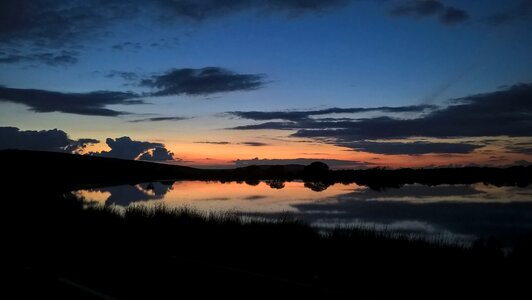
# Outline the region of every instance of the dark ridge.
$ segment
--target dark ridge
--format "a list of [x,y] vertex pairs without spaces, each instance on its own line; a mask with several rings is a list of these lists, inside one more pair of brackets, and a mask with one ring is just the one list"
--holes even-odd
[[30,181],[34,184],[48,186],[52,185],[73,188],[87,186],[110,185],[124,183],[134,183],[146,181],[163,180],[171,178],[177,179],[197,176],[201,170],[183,166],[178,166],[158,163],[81,155],[52,152],[17,150],[0,150],[0,164],[3,170],[4,178],[15,183],[21,181],[26,182]]

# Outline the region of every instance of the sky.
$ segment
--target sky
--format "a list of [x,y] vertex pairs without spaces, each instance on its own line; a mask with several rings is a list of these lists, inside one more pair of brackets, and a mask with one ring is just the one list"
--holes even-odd
[[147,1],[106,0],[3,0],[0,4],[0,149],[30,149],[163,162],[209,168],[243,166],[252,164],[307,163],[320,159],[334,168],[413,167],[480,165],[502,166],[531,164],[532,157],[532,0],[461,1],[443,0],[162,0]]

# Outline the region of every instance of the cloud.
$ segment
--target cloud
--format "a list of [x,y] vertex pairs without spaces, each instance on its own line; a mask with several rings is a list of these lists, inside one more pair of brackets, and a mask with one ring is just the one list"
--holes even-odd
[[[146,1],[134,0],[130,1],[120,0],[40,0],[36,1],[2,0],[0,4],[0,48],[5,49],[10,47],[42,50],[46,49],[67,50],[80,47],[95,39],[106,35],[113,31],[113,27],[126,22],[132,24],[141,23],[146,24],[146,20],[153,21],[152,24],[167,26],[175,26],[175,22],[179,22],[193,20],[197,21],[249,11],[265,16],[264,12],[270,13],[283,14],[293,17],[309,13],[315,13],[345,5],[351,1],[347,0],[234,0],[230,1],[208,0],[162,0]],[[35,57],[36,53],[32,50],[24,55],[3,57],[6,62],[13,62],[24,63],[29,61],[55,65],[54,60],[47,58],[40,60]],[[137,49],[142,46],[138,43],[124,42],[111,46],[115,50],[132,49]],[[66,57],[57,58],[57,63],[63,62],[67,65],[77,62],[76,54],[70,60]],[[151,42],[151,47],[156,47],[169,45],[168,41]]]
[[302,126],[297,122],[265,122],[265,123],[250,125],[243,125],[230,128],[228,129],[241,130],[259,130],[264,129],[268,130],[272,129],[277,130],[291,130],[299,128],[304,128],[304,126]]
[[64,50],[56,53],[52,52],[41,52],[26,54],[6,54],[0,55],[0,64],[32,63],[40,63],[45,64],[51,66],[67,66],[72,65],[78,62],[78,58],[77,57],[78,53],[73,51],[64,51]]
[[154,149],[147,152],[146,152],[139,157],[139,160],[154,161],[163,161],[174,160],[173,153],[163,147],[155,147]]
[[257,142],[245,142],[241,143],[241,144],[249,146],[258,147],[262,146],[266,146],[268,145],[267,143]]
[[231,142],[225,141],[198,141],[200,142],[196,142],[194,143],[206,144],[223,145],[233,144]]
[[338,144],[340,145],[351,148],[357,151],[369,152],[377,154],[394,155],[399,155],[403,154],[412,155],[418,155],[430,153],[445,153],[466,154],[471,152],[478,148],[484,147],[483,145],[479,145],[463,143],[436,143],[419,141],[406,143],[402,142],[384,142],[362,141],[355,142],[349,142]]
[[236,111],[226,112],[227,115],[230,115],[245,119],[258,120],[256,121],[267,120],[275,120],[300,121],[308,119],[312,116],[335,114],[348,114],[372,112],[399,113],[411,113],[415,112],[420,113],[430,110],[436,109],[437,107],[433,105],[411,105],[413,106],[391,107],[361,108],[339,108],[335,107],[326,109],[301,111],[273,111],[269,112],[255,111]]
[[404,1],[394,6],[390,12],[391,16],[412,16],[417,18],[432,17],[437,17],[442,24],[451,25],[466,21],[469,17],[467,12],[461,9],[451,6],[447,6],[440,1],[434,0],[407,0],[409,1]]
[[412,0],[397,5],[391,10],[391,14],[395,16],[416,15],[414,16],[421,17],[435,15],[441,12],[445,7],[441,2],[433,0]]
[[124,42],[116,44],[115,44],[111,46],[111,49],[116,50],[121,50],[119,51],[126,50],[138,50],[142,49],[142,44],[138,42]]
[[259,142],[255,142],[249,141],[251,142],[245,142],[237,143],[226,141],[200,141],[195,143],[205,144],[222,145],[245,145],[255,147],[265,146],[269,145],[267,143]]
[[138,95],[130,92],[99,91],[84,93],[67,93],[34,89],[23,89],[9,88],[0,86],[0,101],[16,103],[25,105],[35,112],[60,112],[84,115],[105,116],[115,116],[127,114],[127,113],[106,108],[107,105],[113,105],[120,104],[124,105],[139,104],[144,104],[143,100],[138,100]]
[[99,140],[95,139],[87,138],[83,138],[81,139],[75,140],[71,140],[69,145],[65,148],[65,151],[72,153],[79,153],[87,147],[88,145],[95,144],[99,143]]
[[445,11],[440,16],[440,21],[445,24],[451,25],[459,23],[466,21],[469,17],[467,13],[463,10],[452,7],[449,7],[445,9]]
[[530,116],[532,109],[532,84],[518,84],[506,89],[490,93],[478,94],[462,98],[451,100],[450,105],[442,109],[436,110],[422,117],[413,119],[397,119],[389,117],[378,117],[348,122],[341,122],[337,128],[329,129],[330,123],[325,122],[324,126],[316,121],[311,124],[311,128],[299,130],[294,136],[319,137],[338,137],[351,140],[383,139],[417,137],[421,136],[442,138],[453,137],[505,136],[520,137],[531,136],[532,128],[532,120]]
[[106,78],[114,78],[119,77],[128,82],[134,82],[138,81],[139,77],[138,73],[122,71],[112,70],[105,75]]
[[396,144],[379,145],[366,142],[373,140],[400,139],[415,139],[421,137],[444,138],[459,138],[493,136],[528,137],[532,136],[532,101],[532,84],[518,84],[502,90],[488,93],[477,94],[457,99],[450,100],[447,107],[431,111],[416,118],[404,119],[381,116],[351,120],[329,118],[325,120],[307,118],[308,114],[296,117],[273,113],[241,112],[235,115],[252,119],[279,118],[285,118],[295,120],[290,122],[270,122],[234,127],[239,130],[273,129],[284,130],[297,130],[292,136],[299,137],[314,138],[340,146],[353,145],[382,152],[385,147],[387,151],[406,152],[407,148],[414,154],[430,149],[440,153],[445,150],[461,153],[474,149],[477,145],[464,143],[451,145],[444,143]]
[[71,1],[55,0],[23,1],[13,0],[2,0],[0,4],[0,42],[33,41],[33,45],[39,45],[51,47],[60,47],[66,44],[76,43],[115,22],[130,17],[133,13],[138,12],[136,5],[141,4],[135,0],[130,2],[119,0],[110,1],[90,0],[75,0]]
[[[80,54],[72,50],[94,45],[94,41],[111,33],[120,25],[132,26],[136,25],[175,28],[177,23],[193,21],[197,23],[243,13],[254,13],[259,17],[278,15],[294,18],[310,14],[317,14],[348,6],[354,0],[223,0],[162,0],[146,1],[134,0],[130,1],[122,0],[40,0],[36,1],[2,0],[0,4],[0,51],[11,48],[24,49],[24,53],[12,53],[0,57],[1,63],[39,63],[56,66],[68,66],[74,64],[79,60]],[[436,0],[411,0],[404,1],[392,9],[391,14],[397,16],[431,16],[438,17],[443,24],[453,24],[465,21],[468,17],[466,12],[457,8],[445,5]],[[153,40],[148,44],[131,41],[127,41],[113,44],[109,48],[120,51],[144,48],[165,47],[175,44],[175,40]],[[498,20],[509,19],[505,14],[493,18]],[[66,55],[65,51],[72,51]]]
[[532,155],[532,143],[515,143],[514,145],[506,147],[506,150],[513,153],[518,153],[528,155]]
[[[64,152],[71,153],[81,153],[88,145],[100,143],[97,139],[85,138],[74,140],[69,138],[66,132],[57,129],[36,131],[31,130],[25,131],[15,127],[0,127],[0,149],[14,149],[44,151]],[[111,149],[110,151],[94,152],[89,153],[89,155],[127,159],[135,159],[151,161],[161,161],[174,160],[173,153],[166,149],[164,144],[139,141],[135,141],[128,137],[124,136],[117,139],[107,138],[106,143]]]
[[191,118],[185,117],[181,117],[178,116],[174,117],[159,117],[147,118],[134,120],[128,121],[133,123],[144,122],[153,122],[172,121],[178,121],[187,120]]
[[325,163],[330,167],[334,169],[349,168],[355,168],[366,167],[370,165],[370,163],[357,161],[343,160],[331,159],[307,158],[285,159],[263,159],[256,158],[252,159],[238,159],[234,162],[236,167],[244,167],[254,165],[287,165],[291,164],[306,165],[312,164],[310,163],[318,161]]
[[155,200],[161,200],[172,188],[173,183],[159,182],[151,182],[149,183],[143,183],[135,185],[121,185],[96,189],[93,190],[103,193],[109,193],[110,195],[105,202],[106,206],[114,205],[127,206],[135,202]]
[[172,153],[166,149],[164,144],[141,141],[133,141],[130,137],[124,136],[115,139],[109,138],[106,139],[106,143],[111,149],[110,151],[94,152],[89,154],[95,156],[108,157],[133,160],[138,159],[154,161],[158,161],[173,160],[173,153]]
[[264,85],[263,79],[264,75],[256,74],[238,74],[228,70],[218,67],[207,67],[199,69],[186,68],[180,69],[173,69],[161,75],[157,75],[153,76],[149,79],[143,79],[139,85],[156,89],[152,94],[154,96],[180,95],[184,94],[193,96],[214,94],[215,93],[253,90],[258,89]]
[[3,58],[4,63],[42,63],[54,66],[58,65],[67,66],[78,62],[78,52],[65,53],[65,51],[81,48],[96,37],[103,36],[109,32],[109,28],[120,21],[131,20],[133,15],[139,16],[141,1],[132,1],[114,0],[110,1],[92,0],[45,0],[33,1],[1,0],[0,5],[0,49],[7,49],[11,48],[20,49],[22,53],[12,54]]
[[326,1],[316,0],[233,0],[229,1],[209,0],[204,1],[188,0],[161,0],[165,13],[166,19],[178,18],[179,19],[190,19],[198,21],[204,20],[210,18],[219,17],[245,11],[250,11],[276,13],[281,13],[286,14],[292,17],[308,13],[316,13],[335,8],[341,7],[346,5],[351,1],[347,0],[330,0]]
[[525,160],[520,160],[513,162],[518,165],[528,166],[532,166],[532,162]]
[[493,26],[500,26],[508,24],[517,21],[523,20],[532,19],[532,1],[528,0],[521,0],[515,5],[503,12],[493,14],[485,18],[485,22]]
[[98,143],[100,141],[93,139],[84,139],[74,140],[70,139],[64,131],[56,129],[36,131],[32,130],[24,131],[14,127],[0,127],[0,149],[12,149],[31,150],[44,151],[65,152],[74,153],[78,152],[90,144]]

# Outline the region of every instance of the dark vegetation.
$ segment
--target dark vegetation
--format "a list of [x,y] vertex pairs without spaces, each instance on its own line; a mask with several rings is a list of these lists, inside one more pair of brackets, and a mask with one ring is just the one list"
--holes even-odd
[[8,174],[3,191],[3,234],[5,293],[15,299],[165,299],[213,296],[225,298],[299,297],[316,297],[362,299],[405,298],[423,299],[454,298],[485,299],[494,298],[505,299],[526,298],[532,264],[532,238],[525,239],[508,253],[502,251],[500,244],[491,240],[480,240],[468,248],[442,241],[428,242],[390,233],[377,232],[367,229],[338,229],[324,235],[287,215],[275,221],[253,220],[242,221],[237,215],[223,214],[207,216],[187,209],[173,210],[160,207],[154,210],[132,206],[121,212],[115,208],[91,206],[68,191],[74,187],[169,179],[242,180],[252,183],[261,178],[278,185],[285,180],[304,178],[312,188],[323,189],[322,185],[314,183],[335,180],[365,180],[369,184],[382,180],[387,184],[404,184],[413,181],[436,185],[442,177],[449,182],[472,179],[458,175],[464,172],[479,180],[502,184],[521,185],[529,182],[531,168],[488,169],[402,170],[329,171],[318,165],[294,172],[261,167],[251,167],[238,170],[210,171],[148,163],[50,153],[30,153],[26,151],[1,151],[0,156],[4,174]]
[[187,209],[172,210],[162,207],[152,210],[140,207],[129,207],[123,213],[115,209],[90,206],[70,194],[48,194],[37,191],[23,197],[12,194],[4,198],[4,220],[8,220],[4,240],[7,282],[18,298],[74,299],[111,297],[115,299],[161,299],[212,296],[238,298],[302,296],[325,296],[329,298],[379,299],[392,297],[420,298],[484,298],[499,297],[507,299],[520,295],[529,283],[532,245],[524,243],[505,256],[497,243],[490,241],[479,241],[471,248],[449,245],[444,241],[431,243],[406,237],[363,229],[339,229],[327,235],[321,235],[310,227],[287,216],[276,221],[242,221],[235,215],[225,214],[206,216]]

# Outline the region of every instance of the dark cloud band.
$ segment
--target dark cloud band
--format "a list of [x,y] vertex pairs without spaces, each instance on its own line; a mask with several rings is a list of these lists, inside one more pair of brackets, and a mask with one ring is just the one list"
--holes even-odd
[[60,112],[84,115],[101,116],[117,116],[127,114],[127,113],[106,108],[107,105],[113,105],[120,104],[124,105],[139,104],[144,104],[143,100],[138,100],[138,95],[128,92],[100,91],[85,93],[65,93],[52,91],[33,89],[21,89],[2,87],[0,85],[0,101],[16,103],[25,105],[35,112]]
[[294,121],[280,122],[274,121],[256,124],[239,126],[232,129],[245,130],[272,129],[283,130],[297,130],[291,136],[320,139],[341,146],[356,149],[363,149],[375,153],[402,154],[439,153],[467,153],[479,147],[477,144],[459,143],[376,143],[370,140],[417,138],[421,137],[444,138],[459,138],[493,136],[530,137],[532,130],[532,101],[532,84],[519,84],[495,92],[472,95],[467,97],[451,100],[447,107],[431,111],[416,118],[410,119],[402,119],[385,116],[351,120],[343,118],[336,119],[330,117],[325,120],[308,118],[317,113],[299,112],[293,115],[282,112],[234,112],[229,114],[256,120],[273,119],[288,119]]
[[146,122],[154,122],[173,121],[179,121],[191,119],[186,117],[182,117],[176,116],[178,117],[159,117],[147,118],[134,120],[128,121],[133,123]]
[[260,88],[265,84],[263,80],[264,75],[258,74],[240,74],[218,67],[207,67],[199,69],[186,68],[180,69],[173,69],[163,74],[152,76],[151,78],[142,80],[139,85],[152,88],[156,90],[151,94],[154,96],[182,95],[190,95],[195,96],[226,92],[253,90]]
[[78,62],[77,52],[67,51],[60,51],[58,52],[41,52],[25,54],[13,53],[0,55],[0,64],[7,64],[30,63],[41,63],[50,66],[67,66],[72,65]]
[[274,111],[270,112],[254,111],[237,111],[227,112],[226,114],[241,118],[259,121],[264,120],[277,120],[275,119],[290,121],[300,121],[308,119],[313,116],[327,115],[332,114],[348,114],[372,112],[395,113],[421,113],[425,111],[437,109],[437,107],[433,105],[412,105],[414,106],[390,107],[364,108],[332,108],[319,110],[297,111]]

